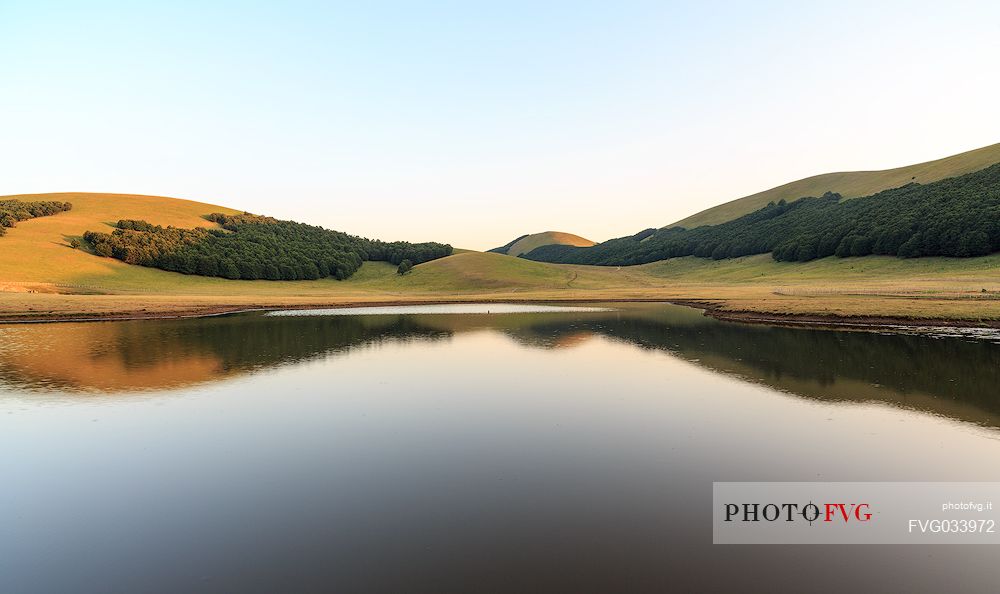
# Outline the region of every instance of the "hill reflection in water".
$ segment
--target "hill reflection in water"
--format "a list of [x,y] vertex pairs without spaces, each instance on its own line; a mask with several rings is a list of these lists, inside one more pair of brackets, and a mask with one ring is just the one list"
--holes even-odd
[[565,349],[599,337],[669,354],[705,368],[807,398],[846,402],[882,402],[991,427],[1000,427],[1000,345],[971,339],[746,325],[713,321],[694,309],[660,304],[614,304],[614,310],[477,315],[396,314],[356,316],[272,316],[253,314],[186,320],[0,326],[0,393],[107,394],[173,390],[320,358],[341,356],[379,344],[447,340],[459,333],[478,331],[502,333],[526,348]]

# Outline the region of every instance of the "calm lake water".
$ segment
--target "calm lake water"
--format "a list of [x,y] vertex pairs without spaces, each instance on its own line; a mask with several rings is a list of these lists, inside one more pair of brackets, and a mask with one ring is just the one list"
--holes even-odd
[[0,326],[0,592],[484,592],[845,591],[997,591],[1000,548],[988,546],[712,546],[712,481],[1000,481],[1000,345],[983,338],[845,332],[744,325],[714,321],[691,309],[657,304],[614,304],[571,310],[492,306],[367,312],[363,315],[243,315],[194,320]]

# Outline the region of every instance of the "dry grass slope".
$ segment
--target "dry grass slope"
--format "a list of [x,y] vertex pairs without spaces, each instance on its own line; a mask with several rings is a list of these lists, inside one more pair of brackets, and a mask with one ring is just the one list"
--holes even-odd
[[152,223],[188,228],[217,226],[201,217],[212,212],[237,213],[232,209],[193,201],[153,196],[87,193],[52,193],[3,197],[24,200],[58,200],[72,203],[73,209],[69,212],[22,222],[0,240],[0,282],[26,282],[109,286],[114,287],[154,287],[178,276],[156,270],[127,265],[117,260],[97,257],[83,250],[70,248],[71,239],[80,238],[86,230],[106,230],[120,219],[145,219]]
[[573,234],[555,231],[548,231],[546,232],[531,234],[517,241],[508,250],[507,254],[515,257],[528,252],[540,246],[557,244],[584,247],[592,246],[595,242]]
[[762,208],[772,201],[777,202],[783,199],[790,202],[806,196],[819,196],[828,191],[838,192],[846,198],[856,198],[903,185],[911,182],[926,183],[983,169],[1000,161],[1000,143],[928,162],[887,170],[828,173],[795,181],[710,208],[672,224],[667,227],[682,226],[688,228],[725,222]]
[[[702,300],[725,310],[770,313],[849,316],[884,316],[1000,321],[1000,254],[972,259],[923,258],[906,261],[888,257],[828,258],[807,263],[774,262],[768,255],[719,261],[688,257],[631,267],[601,267],[545,264],[498,254],[467,251],[417,266],[409,274],[398,276],[393,265],[369,261],[347,281],[237,281],[184,275],[125,264],[68,247],[70,239],[123,218],[140,218],[156,223],[186,227],[211,225],[201,215],[215,211],[236,212],[214,205],[160,197],[96,194],[60,194],[23,197],[73,202],[72,212],[25,221],[0,240],[0,319],[75,318],[121,316],[188,315],[244,309],[379,303],[461,301],[614,300]],[[20,286],[39,293],[16,292]]]

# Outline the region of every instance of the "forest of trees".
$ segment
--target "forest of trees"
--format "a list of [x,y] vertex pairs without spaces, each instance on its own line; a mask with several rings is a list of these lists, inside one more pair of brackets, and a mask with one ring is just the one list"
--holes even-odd
[[558,245],[541,246],[521,256],[533,260],[548,262],[605,265],[633,265],[682,256],[693,256],[718,260],[771,252],[774,259],[780,261],[806,261],[829,256],[848,257],[875,254],[908,258],[926,256],[972,257],[1000,251],[1000,163],[984,170],[923,185],[915,183],[881,192],[869,197],[846,200],[834,193],[787,202],[772,203],[762,209],[723,224],[693,228],[648,229],[634,236],[615,239],[590,247]]
[[397,265],[407,259],[414,265],[452,254],[451,245],[435,243],[386,242],[353,236],[315,226],[250,214],[230,215],[214,213],[206,217],[220,225],[222,229],[184,229],[160,226],[137,220],[120,220],[112,233],[86,232],[84,238],[98,255],[118,259],[127,263],[196,275],[251,280],[312,280],[329,277],[342,280],[356,272],[363,261],[385,261]]
[[10,199],[11,200],[0,200],[0,236],[5,235],[6,229],[15,227],[18,222],[39,217],[52,215],[71,210],[72,204],[68,202],[50,201],[38,201],[28,202]]

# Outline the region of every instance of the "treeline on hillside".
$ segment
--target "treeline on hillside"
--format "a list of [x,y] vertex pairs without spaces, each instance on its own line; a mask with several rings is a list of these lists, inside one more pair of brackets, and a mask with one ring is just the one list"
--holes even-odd
[[417,264],[449,255],[453,252],[451,245],[435,243],[386,242],[359,237],[310,225],[250,214],[230,215],[214,213],[205,218],[221,224],[222,229],[182,229],[170,226],[165,227],[138,220],[120,220],[112,233],[86,232],[84,237],[98,255],[118,259],[127,263],[195,275],[252,280],[313,280],[330,276],[342,281],[356,272],[363,261],[385,261],[397,265],[406,260]]
[[6,228],[14,228],[18,222],[34,218],[52,215],[71,210],[72,204],[68,202],[50,201],[36,201],[28,202],[10,199],[11,200],[0,200],[0,236],[6,235]]
[[690,256],[720,260],[770,252],[777,261],[807,261],[834,255],[844,257],[877,254],[909,258],[925,256],[972,257],[1000,251],[1000,163],[984,170],[923,185],[914,183],[866,197],[843,201],[839,194],[828,193],[820,197],[803,198],[790,203],[782,201],[726,223],[689,229],[679,228],[648,230],[634,236],[615,239],[587,248],[559,245],[541,246],[524,255],[528,259],[547,262],[605,265],[634,265],[675,257]]

